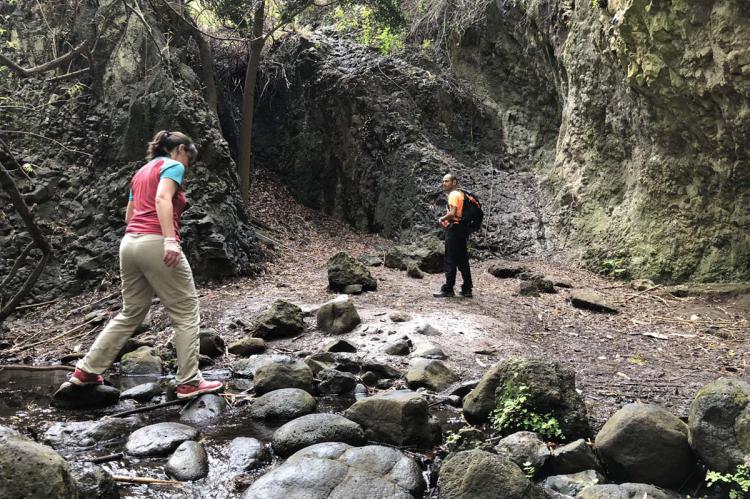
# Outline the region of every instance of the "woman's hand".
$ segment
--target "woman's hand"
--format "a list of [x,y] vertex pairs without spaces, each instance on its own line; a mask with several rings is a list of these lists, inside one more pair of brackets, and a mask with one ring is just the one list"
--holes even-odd
[[164,239],[164,260],[165,264],[169,267],[175,267],[179,263],[182,256],[182,253],[180,245],[175,238],[170,238],[168,237]]

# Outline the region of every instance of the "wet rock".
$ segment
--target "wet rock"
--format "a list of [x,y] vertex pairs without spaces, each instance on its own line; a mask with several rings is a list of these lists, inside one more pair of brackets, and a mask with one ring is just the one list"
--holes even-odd
[[293,455],[282,465],[256,480],[246,492],[245,499],[261,499],[303,497],[307,499],[362,498],[413,499],[422,495],[426,487],[420,468],[414,460],[395,449],[374,445],[362,447],[352,447],[344,443],[321,443],[302,449]]
[[125,452],[130,455],[141,457],[150,456],[164,456],[175,450],[182,442],[189,440],[196,440],[199,435],[198,430],[184,424],[171,422],[164,422],[147,426],[139,429],[132,433],[129,437],[125,447]]
[[543,499],[545,496],[541,489],[531,483],[520,468],[506,457],[500,456],[481,450],[470,450],[451,454],[446,458],[441,467],[437,485],[440,499]]
[[555,448],[553,451],[549,462],[551,473],[555,475],[562,475],[581,472],[587,470],[601,470],[602,468],[594,452],[584,439],[579,439],[566,445]]
[[557,475],[548,477],[540,483],[543,487],[568,496],[577,496],[584,488],[606,482],[606,478],[595,470],[587,470],[573,474]]
[[678,494],[652,485],[633,483],[624,483],[619,485],[612,484],[608,485],[593,485],[585,488],[575,497],[578,499],[641,499],[645,498],[652,499],[680,499],[683,497]]
[[56,422],[45,433],[43,439],[44,443],[56,448],[63,447],[87,447],[99,444],[115,443],[125,439],[126,435],[141,424],[140,418],[132,417],[128,418],[107,418],[93,421],[71,422]]
[[386,345],[384,349],[384,353],[391,355],[402,356],[409,355],[410,352],[411,342],[410,340],[397,340]]
[[498,455],[503,455],[518,465],[523,468],[528,464],[536,470],[540,470],[545,464],[550,456],[550,452],[547,446],[535,432],[521,431],[512,434],[500,440],[495,448]]
[[691,405],[688,422],[692,447],[709,468],[724,473],[733,473],[737,466],[750,460],[750,432],[745,430],[748,426],[748,414],[750,398],[750,384],[742,380],[721,378],[702,387],[696,395]]
[[115,387],[108,385],[91,385],[80,387],[65,381],[53,396],[50,404],[52,407],[65,409],[89,409],[106,407],[117,403],[119,399],[120,393]]
[[682,485],[692,472],[695,462],[688,440],[688,426],[663,408],[650,404],[633,403],[625,406],[614,414],[605,424],[596,436],[595,449],[607,471],[610,478],[622,482],[648,483],[669,488],[676,488]]
[[415,446],[421,448],[429,448],[440,439],[441,430],[439,424],[430,417],[427,402],[421,395],[409,390],[398,390],[378,394],[357,401],[344,413],[346,417],[362,425],[369,441],[381,442],[399,446]]
[[116,357],[116,361],[121,361],[123,355],[134,351],[142,347],[153,347],[154,345],[152,341],[143,340],[139,338],[130,337],[127,341]]
[[424,274],[416,263],[409,263],[406,270],[407,276],[416,279],[424,279]]
[[427,324],[424,324],[416,327],[414,332],[421,335],[428,336],[439,336],[443,333],[431,325]]
[[211,358],[215,358],[224,354],[225,350],[225,344],[223,338],[215,331],[211,329],[201,329],[199,333],[199,352],[201,355],[205,355]]
[[288,456],[299,450],[314,444],[325,442],[342,442],[357,446],[365,443],[365,433],[360,425],[342,416],[333,414],[310,414],[291,421],[287,423],[274,432],[272,440],[272,445],[274,452],[283,457]]
[[156,374],[160,375],[162,372],[162,363],[160,358],[156,355],[151,347],[144,346],[126,354],[122,357],[120,369],[122,375],[147,375]]
[[184,481],[192,481],[207,477],[209,469],[208,457],[203,445],[195,441],[185,441],[180,444],[170,458],[165,467],[167,475],[177,480]]
[[203,369],[204,368],[210,367],[215,365],[215,363],[214,359],[206,355],[201,354],[200,353],[198,357],[199,363],[199,368]]
[[258,467],[267,460],[268,456],[267,450],[263,443],[255,438],[243,437],[237,437],[230,442],[229,449],[229,465],[231,470],[242,473],[246,472]]
[[520,264],[505,262],[492,263],[488,268],[488,272],[496,278],[505,279],[518,277],[522,272],[528,272],[527,268]]
[[353,374],[332,369],[324,369],[318,373],[317,377],[321,380],[317,387],[317,391],[323,395],[351,395],[357,383],[356,377]]
[[184,423],[189,423],[201,426],[212,425],[220,421],[227,404],[223,397],[213,394],[206,394],[200,396],[192,401],[180,411],[180,421]]
[[616,308],[606,302],[603,296],[595,291],[590,289],[578,289],[569,291],[569,301],[574,307],[589,310],[596,312],[611,313],[615,314],[619,312]]
[[320,308],[317,315],[317,328],[321,331],[331,334],[344,334],[351,331],[362,322],[354,305],[348,297],[341,297],[323,304]]
[[254,378],[256,393],[260,395],[276,390],[286,388],[296,388],[311,392],[313,387],[313,373],[306,363],[296,359],[286,358],[282,360],[264,365],[256,370]]
[[252,331],[252,336],[261,338],[266,340],[270,340],[298,335],[304,331],[304,324],[301,308],[289,302],[282,300],[276,300],[261,316],[256,319]]
[[105,470],[100,466],[88,462],[72,461],[70,464],[70,471],[75,483],[78,493],[78,497],[89,499],[116,499],[120,497],[117,486],[110,473]]
[[573,371],[562,369],[558,364],[539,359],[510,358],[497,364],[484,374],[477,387],[464,398],[463,410],[465,419],[472,423],[480,423],[488,420],[489,415],[496,408],[496,400],[508,400],[524,396],[527,409],[540,414],[552,414],[557,420],[565,439],[585,438],[590,435],[590,431],[585,404],[575,388],[575,375]]
[[246,358],[235,360],[232,364],[232,370],[237,376],[253,378],[259,368],[271,364],[279,362],[289,362],[291,358],[290,356],[279,354],[264,354],[260,355],[256,355]]
[[317,407],[317,401],[306,391],[296,388],[286,388],[271,391],[253,400],[249,408],[249,415],[255,419],[277,421],[285,421],[297,418],[315,411]]
[[438,392],[446,388],[458,380],[458,376],[440,360],[418,358],[413,361],[406,375],[406,380],[409,388],[414,389],[422,387]]
[[370,291],[377,289],[377,282],[363,264],[344,252],[339,252],[328,260],[328,280],[330,289],[337,292],[343,292],[346,287],[350,285],[361,285],[363,290]]
[[365,398],[368,396],[368,392],[367,387],[360,383],[359,383],[355,386],[354,393],[355,400],[360,400]]
[[4,426],[0,426],[0,478],[0,497],[9,498],[61,498],[76,497],[76,487],[68,465],[64,459],[51,448],[34,442],[16,431]]
[[363,290],[362,286],[358,284],[352,284],[343,288],[342,293],[349,295],[358,295],[362,294]]
[[264,339],[249,337],[248,338],[244,338],[230,344],[228,348],[229,353],[242,357],[247,357],[251,355],[264,353],[266,349],[266,345]]
[[439,346],[433,343],[432,342],[421,342],[417,342],[416,346],[412,353],[411,352],[411,357],[419,357],[431,359],[435,359],[442,360],[447,359],[447,356]]
[[465,396],[478,385],[479,381],[478,379],[474,379],[476,380],[462,381],[455,383],[447,388],[441,392],[441,395],[446,396],[456,396],[462,398]]
[[378,379],[378,375],[371,371],[367,371],[360,376],[361,381],[367,386],[372,387],[377,385]]
[[442,273],[444,270],[444,246],[441,241],[435,238],[421,244],[403,245],[394,247],[386,253],[384,264],[386,267],[407,270],[409,264],[414,264],[423,271],[429,273]]
[[120,399],[126,400],[127,399],[133,399],[142,402],[148,402],[153,398],[162,394],[163,392],[160,384],[156,382],[151,382],[149,383],[143,383],[126,390],[120,394]]
[[411,320],[411,316],[408,314],[402,311],[396,311],[389,314],[389,319],[393,322],[397,323],[402,322],[406,322]]
[[327,352],[340,353],[340,352],[357,353],[357,348],[352,343],[346,340],[339,339],[329,341],[324,347],[323,350]]
[[345,352],[332,353],[334,352],[321,352],[309,356],[305,358],[305,362],[312,370],[315,375],[323,369],[335,369],[340,371],[354,373],[359,373],[361,369],[361,363],[359,359],[356,355]]

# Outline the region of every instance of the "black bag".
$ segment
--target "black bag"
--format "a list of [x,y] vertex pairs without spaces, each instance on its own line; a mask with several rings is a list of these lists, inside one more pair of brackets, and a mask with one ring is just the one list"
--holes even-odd
[[464,200],[463,204],[461,222],[467,229],[470,234],[479,230],[480,230],[483,220],[484,215],[481,204],[478,197],[473,193],[464,190],[460,190],[464,196]]

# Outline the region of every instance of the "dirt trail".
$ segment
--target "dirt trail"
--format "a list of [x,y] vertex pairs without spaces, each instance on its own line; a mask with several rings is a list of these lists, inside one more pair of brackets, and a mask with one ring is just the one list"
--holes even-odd
[[[577,382],[589,408],[596,429],[622,404],[634,401],[655,402],[686,418],[691,399],[703,383],[720,376],[745,377],[748,359],[747,326],[750,315],[750,297],[720,298],[658,298],[652,293],[637,294],[626,283],[606,279],[549,259],[529,259],[523,263],[533,270],[580,287],[596,288],[611,302],[620,306],[621,314],[606,315],[575,309],[566,300],[566,291],[534,297],[519,296],[517,279],[500,280],[486,272],[490,262],[473,262],[475,298],[434,299],[430,294],[441,285],[442,275],[428,275],[422,280],[408,278],[405,272],[381,267],[370,268],[378,283],[378,291],[353,297],[364,324],[346,336],[363,352],[406,369],[409,359],[381,354],[384,344],[406,333],[415,341],[426,340],[440,345],[450,358],[445,362],[466,380],[479,377],[493,363],[512,355],[539,356],[575,369]],[[243,335],[231,325],[237,318],[248,323],[273,300],[283,298],[303,306],[317,305],[336,296],[326,289],[326,260],[338,251],[345,250],[353,255],[380,254],[393,243],[377,236],[358,234],[340,222],[298,205],[274,184],[256,181],[253,187],[265,196],[271,194],[281,202],[274,206],[266,204],[252,215],[266,228],[265,235],[276,241],[277,258],[268,263],[266,273],[255,279],[237,279],[201,286],[202,325],[214,328],[229,342]],[[83,323],[83,313],[75,313],[65,320],[68,311],[97,300],[113,291],[103,290],[28,311],[26,315],[8,322],[9,338],[20,344],[53,336]],[[85,351],[104,324],[94,323],[52,344],[45,343],[20,353],[16,361],[50,362],[74,351]],[[313,331],[314,318],[308,318],[309,331],[297,339],[269,342],[270,351],[316,351],[331,338]],[[152,308],[151,331],[142,336],[163,344],[171,333],[165,312],[158,306]],[[424,337],[413,333],[417,326],[428,322],[443,333],[439,336]],[[389,311],[406,311],[412,320],[396,324],[388,318]],[[103,319],[117,311],[105,308]],[[118,298],[103,303],[113,306]],[[219,363],[229,363],[228,356]]]

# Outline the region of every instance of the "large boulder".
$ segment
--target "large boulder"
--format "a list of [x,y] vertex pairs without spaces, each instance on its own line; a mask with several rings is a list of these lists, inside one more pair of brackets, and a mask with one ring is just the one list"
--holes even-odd
[[443,390],[458,380],[458,376],[440,360],[435,360],[424,358],[418,358],[413,361],[406,375],[406,380],[409,388],[414,389],[422,387],[438,392]]
[[685,482],[692,472],[695,462],[688,440],[688,426],[663,408],[650,404],[633,403],[625,406],[614,414],[605,424],[596,436],[595,447],[607,471],[609,478],[623,482],[648,483],[669,488],[677,488]]
[[432,238],[422,243],[409,245],[402,245],[394,247],[386,253],[384,263],[386,267],[407,270],[412,264],[417,266],[421,270],[428,273],[442,273],[444,270],[444,246],[440,240]]
[[631,483],[625,483],[617,485],[613,484],[601,485],[592,485],[585,488],[575,497],[578,499],[678,499],[682,499],[681,495],[649,484]]
[[331,334],[344,334],[352,331],[355,327],[361,323],[360,317],[352,301],[347,297],[339,297],[322,305],[318,311],[317,318],[317,326],[320,331]]
[[208,458],[206,451],[201,443],[193,441],[185,441],[179,445],[167,463],[165,467],[166,474],[177,480],[184,481],[191,481],[198,480],[207,476],[209,467]]
[[105,407],[116,404],[119,400],[120,392],[117,388],[109,385],[96,385],[78,386],[66,381],[53,395],[50,406],[61,409],[92,409]]
[[126,454],[139,457],[152,456],[164,456],[175,450],[182,442],[189,440],[197,440],[199,436],[198,430],[184,424],[171,422],[163,422],[147,426],[133,432],[129,437],[125,447]]
[[312,392],[313,386],[313,374],[310,368],[302,360],[286,358],[281,360],[264,365],[256,370],[254,377],[255,387],[256,393],[260,395],[276,390],[286,388],[297,388],[308,392]]
[[543,499],[545,496],[541,489],[531,483],[522,470],[508,458],[480,450],[471,450],[451,454],[446,458],[441,467],[437,485],[440,499]]
[[161,360],[154,352],[153,348],[147,346],[143,346],[122,356],[120,370],[123,375],[158,375],[162,374],[162,364]]
[[562,475],[576,473],[588,470],[601,470],[601,466],[594,452],[587,442],[583,439],[579,439],[566,445],[557,447],[553,450],[549,463],[550,472],[554,475]]
[[336,292],[343,292],[349,285],[360,285],[364,291],[377,290],[377,282],[363,264],[344,252],[339,252],[328,260],[328,276],[329,288]]
[[286,388],[268,392],[252,401],[248,410],[251,417],[255,419],[275,421],[287,421],[314,412],[317,407],[317,401],[310,394],[303,390],[296,388]]
[[565,439],[587,438],[591,434],[584,401],[575,388],[575,372],[561,368],[558,364],[540,359],[524,359],[512,358],[497,364],[484,374],[478,385],[464,399],[463,410],[465,418],[472,423],[479,423],[487,421],[499,402],[525,397],[524,405],[531,412],[556,418]]
[[282,426],[273,434],[272,445],[274,452],[280,456],[285,457],[301,449],[317,443],[328,442],[342,442],[357,446],[365,443],[365,434],[361,426],[353,421],[339,415],[323,413],[306,415],[291,421]]
[[691,405],[688,422],[692,447],[710,469],[726,473],[733,473],[737,466],[750,461],[750,383],[735,379],[721,378],[706,385],[699,390]]
[[304,329],[303,315],[300,307],[284,300],[275,300],[268,309],[255,320],[252,330],[252,336],[268,340],[293,336],[302,333]]
[[410,499],[421,497],[426,487],[420,468],[415,461],[396,449],[375,445],[355,447],[339,442],[317,444],[303,449],[294,454],[282,465],[274,469],[254,482],[244,495],[245,499],[276,499],[281,498],[329,499],[337,498]]
[[68,463],[51,448],[34,442],[8,427],[0,426],[0,497],[7,498],[27,498],[31,499],[66,498],[73,498],[77,496],[76,485],[70,471]]
[[399,390],[382,393],[357,401],[344,413],[346,417],[358,423],[364,428],[369,441],[380,442],[400,446],[413,446],[421,448],[429,448],[440,440],[441,432],[439,424],[430,417],[427,402],[420,394],[407,390]]
[[229,451],[229,463],[230,469],[236,472],[245,472],[253,469],[259,466],[267,459],[268,455],[267,449],[262,442],[254,438],[244,437],[237,437],[230,442]]

